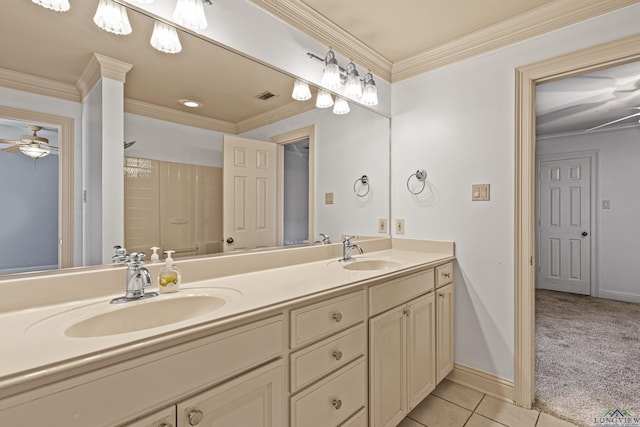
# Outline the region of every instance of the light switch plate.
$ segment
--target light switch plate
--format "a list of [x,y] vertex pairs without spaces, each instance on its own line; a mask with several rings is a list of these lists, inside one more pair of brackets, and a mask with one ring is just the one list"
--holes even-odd
[[334,204],[334,196],[333,192],[327,192],[329,193],[325,193],[325,204]]
[[404,219],[397,219],[395,223],[395,233],[398,234],[404,234],[405,230]]
[[490,201],[490,184],[472,184],[472,201]]
[[387,233],[387,219],[378,219],[378,232],[381,233]]

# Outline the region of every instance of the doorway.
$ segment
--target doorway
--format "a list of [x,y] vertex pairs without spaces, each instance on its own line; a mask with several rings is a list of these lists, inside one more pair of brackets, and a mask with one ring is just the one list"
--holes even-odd
[[535,373],[535,344],[534,340],[535,324],[535,273],[536,227],[535,200],[536,178],[535,149],[535,87],[539,83],[624,63],[640,60],[640,34],[597,46],[560,57],[516,68],[515,149],[515,261],[514,265],[515,315],[514,381],[516,405],[531,408],[535,393],[534,377]]

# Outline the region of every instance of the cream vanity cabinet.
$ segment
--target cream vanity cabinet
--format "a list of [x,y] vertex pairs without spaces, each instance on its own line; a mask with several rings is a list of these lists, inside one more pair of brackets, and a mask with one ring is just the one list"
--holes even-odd
[[290,345],[292,352],[290,356],[290,427],[308,427],[357,426],[366,425],[367,378],[366,359],[367,337],[365,319],[365,291],[361,290],[291,310],[290,314],[291,330]]
[[434,271],[430,269],[369,288],[370,315],[369,326],[370,347],[369,354],[370,397],[369,401],[370,425],[375,427],[395,426],[420,402],[434,389],[436,384],[435,367],[435,330]]
[[454,365],[454,294],[453,271],[453,263],[448,263],[436,268],[436,365],[436,377],[437,383],[441,382],[453,369]]

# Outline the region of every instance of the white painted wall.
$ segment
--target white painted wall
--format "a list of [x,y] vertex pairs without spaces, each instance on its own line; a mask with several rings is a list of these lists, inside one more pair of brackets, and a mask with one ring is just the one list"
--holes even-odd
[[[377,235],[377,218],[389,218],[389,119],[358,106],[351,104],[351,112],[344,116],[334,115],[330,109],[323,110],[318,109],[245,133],[243,137],[265,140],[277,135],[312,125],[316,125],[316,233],[330,234],[333,241],[339,241],[342,233],[349,233],[359,235]],[[367,197],[360,198],[355,195],[353,189],[354,182],[365,173],[370,179],[371,191]],[[323,204],[325,192],[334,192],[334,205]]]
[[82,148],[81,113],[82,111],[80,103],[73,102],[11,89],[0,87],[0,105],[31,111],[58,115],[59,116],[74,118],[74,197],[74,265],[78,266],[82,265],[82,245],[83,241],[82,214]]
[[[537,154],[542,155],[546,154],[567,153],[591,150],[598,150],[598,187],[595,193],[597,217],[597,231],[598,269],[599,296],[636,302],[640,302],[640,265],[637,261],[637,256],[640,252],[640,244],[634,232],[640,207],[640,199],[637,195],[640,182],[640,127],[636,126],[597,132],[559,135],[537,139]],[[602,209],[601,200],[610,200],[611,209]]]
[[[640,3],[615,12],[555,31],[393,84],[392,89],[392,210],[394,218],[405,218],[406,237],[424,238],[455,241],[458,262],[456,282],[456,362],[511,380],[514,374],[514,106],[514,71],[516,67],[563,54],[637,33],[640,16]],[[426,203],[415,201],[406,189],[406,178],[420,168],[425,168],[438,196]],[[471,202],[471,187],[472,183],[491,183],[491,202]]]

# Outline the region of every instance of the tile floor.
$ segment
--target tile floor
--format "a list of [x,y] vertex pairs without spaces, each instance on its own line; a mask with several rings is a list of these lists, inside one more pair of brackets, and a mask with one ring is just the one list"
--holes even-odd
[[398,427],[464,427],[569,427],[574,425],[536,410],[530,410],[519,407],[458,384],[445,380],[400,423]]

